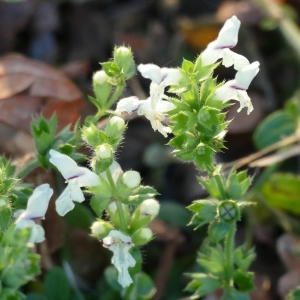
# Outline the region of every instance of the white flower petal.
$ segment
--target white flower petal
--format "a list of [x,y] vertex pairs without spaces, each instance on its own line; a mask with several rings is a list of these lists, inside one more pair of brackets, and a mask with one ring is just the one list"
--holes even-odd
[[151,108],[154,109],[155,109],[157,104],[160,102],[163,97],[165,97],[164,92],[165,86],[163,83],[159,85],[152,81],[150,85],[150,90]]
[[137,68],[138,70],[144,78],[150,79],[150,80],[155,82],[156,84],[160,84],[162,80],[162,75],[161,68],[156,65],[152,64],[139,64]]
[[240,108],[236,111],[239,112],[243,109],[241,108],[247,107],[247,113],[248,115],[252,112],[253,108],[253,106],[251,102],[251,100],[246,91],[238,91],[238,93],[237,93],[240,103]]
[[233,16],[225,22],[221,30],[220,31],[217,39],[219,46],[221,46],[224,48],[230,48],[235,47],[238,41],[238,33],[240,26],[241,22],[239,20],[236,16]]
[[164,113],[162,112],[167,112],[176,108],[176,106],[172,103],[168,101],[160,101],[156,107],[156,111],[160,112]]
[[173,68],[163,68],[161,69],[162,75],[162,81],[163,81],[165,86],[174,85],[178,85],[182,77],[182,74],[180,70]]
[[78,167],[79,169],[82,173],[82,175],[77,178],[77,183],[79,187],[88,186],[96,186],[100,184],[100,182],[99,177],[95,173],[88,169],[83,167]]
[[56,166],[66,180],[67,180],[73,177],[81,175],[78,167],[76,163],[73,159],[68,156],[64,154],[62,154],[52,149],[51,149],[49,153],[52,156],[49,160],[52,164]]
[[34,241],[33,242],[39,243],[45,240],[45,232],[42,226],[41,226],[37,224],[35,224],[35,227],[33,229],[32,234],[34,234],[34,237],[32,237],[31,235],[32,240],[34,238]]
[[240,89],[247,90],[251,82],[256,75],[259,71],[259,61],[258,63],[257,61],[244,67],[236,73],[235,80],[237,85]]
[[70,211],[74,209],[75,205],[72,200],[72,191],[70,187],[70,185],[69,184],[66,188],[56,201],[55,203],[57,212],[60,216],[64,216],[66,214]]
[[49,184],[42,184],[35,189],[33,193],[28,200],[27,206],[26,210],[22,213],[22,218],[29,219],[39,219],[44,217],[48,208],[49,202],[51,197],[54,191],[50,188]]
[[223,52],[223,59],[222,63],[225,67],[229,67],[233,65],[234,65],[235,70],[239,71],[240,70],[244,67],[250,64],[248,60],[248,59],[241,55],[234,52],[229,49],[224,49]]
[[125,235],[119,231],[115,230],[112,230],[107,237],[103,238],[103,247],[107,248],[113,252],[112,261],[119,273],[118,277],[118,281],[122,286],[124,288],[128,286],[133,282],[129,274],[128,269],[130,267],[135,267],[136,262],[132,256],[129,252],[129,249],[135,245],[132,242],[130,237]]
[[132,96],[132,97],[123,98],[117,103],[116,112],[122,113],[123,112],[131,112],[135,111],[139,108],[140,102],[140,100],[136,97]]
[[231,86],[235,84],[235,80],[230,80],[232,81],[229,81],[215,91],[214,95],[214,99],[219,100],[223,102],[225,102],[232,99],[238,100],[237,94],[237,90]]
[[201,59],[202,67],[204,67],[215,63],[218,59],[222,58],[223,54],[223,49],[216,49],[215,46],[217,44],[213,44],[216,42],[213,42],[208,45],[208,46],[201,54]]

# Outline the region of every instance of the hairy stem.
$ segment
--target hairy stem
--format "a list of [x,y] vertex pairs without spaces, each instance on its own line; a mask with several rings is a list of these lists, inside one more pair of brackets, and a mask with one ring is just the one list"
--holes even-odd
[[127,226],[125,220],[124,213],[121,201],[118,199],[117,190],[114,182],[112,176],[110,169],[109,168],[106,170],[106,174],[113,193],[113,197],[117,206],[117,209],[120,220],[121,231],[125,233],[127,232]]

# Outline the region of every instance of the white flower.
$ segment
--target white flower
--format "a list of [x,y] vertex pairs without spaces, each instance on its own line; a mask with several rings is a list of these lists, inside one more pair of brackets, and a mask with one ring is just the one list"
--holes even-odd
[[128,269],[130,267],[135,267],[136,262],[132,256],[129,252],[129,249],[133,247],[134,245],[132,242],[130,237],[125,235],[119,231],[115,230],[112,230],[107,237],[103,238],[103,247],[107,248],[113,252],[112,262],[115,266],[119,273],[118,277],[118,281],[123,288],[129,286],[133,281],[129,274]]
[[259,62],[254,62],[251,64],[246,66],[236,73],[235,79],[227,82],[222,86],[215,91],[214,98],[221,101],[225,102],[231,99],[240,101],[240,107],[238,110],[239,113],[243,107],[248,107],[247,113],[249,114],[253,109],[252,105],[251,100],[246,91],[254,77],[255,77],[259,70]]
[[56,210],[59,215],[63,216],[74,208],[74,204],[73,201],[80,202],[84,202],[84,197],[83,193],[79,187],[84,187],[95,186],[101,183],[97,175],[90,170],[84,167],[78,167],[75,161],[68,156],[60,153],[52,149],[49,153],[51,154],[50,162],[56,166],[68,183],[68,185],[64,191],[56,201]]
[[22,210],[21,214],[18,217],[16,221],[16,228],[19,229],[27,228],[31,228],[31,234],[28,242],[42,242],[45,238],[45,233],[43,228],[39,225],[34,222],[34,220],[42,219],[45,215],[49,204],[50,199],[53,193],[53,191],[48,184],[42,184],[35,189],[33,193],[28,200],[26,210]]
[[245,57],[234,52],[229,49],[236,46],[238,39],[238,33],[240,26],[240,22],[236,16],[234,16],[227,20],[220,31],[218,36],[216,40],[210,43],[207,47],[201,54],[202,67],[215,63],[218,59],[222,58],[223,60],[222,64],[226,67],[229,67],[233,65],[236,70],[239,70],[250,63]]
[[143,77],[151,80],[150,89],[150,94],[152,109],[154,109],[159,101],[163,98],[168,98],[164,94],[164,90],[166,86],[174,85],[178,85],[180,80],[181,80],[182,76],[181,72],[177,69],[171,68],[161,68],[156,65],[152,64],[141,64],[137,67],[139,71]]
[[159,202],[154,199],[148,199],[144,201],[143,201],[140,207],[140,214],[143,216],[149,216],[153,219],[157,216],[159,212],[160,206]]
[[161,122],[165,119],[165,113],[175,108],[173,104],[168,101],[162,100],[159,101],[153,109],[152,106],[152,98],[148,98],[147,100],[140,100],[135,97],[129,97],[120,100],[117,105],[116,112],[120,113],[123,112],[128,112],[128,113],[132,112],[137,111],[138,115],[143,115],[149,120],[154,131],[158,130],[165,137],[167,137],[167,133],[171,133],[171,129],[169,127],[163,126]]

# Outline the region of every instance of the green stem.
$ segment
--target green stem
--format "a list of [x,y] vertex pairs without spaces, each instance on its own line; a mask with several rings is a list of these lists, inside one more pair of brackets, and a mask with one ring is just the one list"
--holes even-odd
[[31,172],[31,171],[40,166],[40,161],[36,158],[33,160],[20,171],[17,175],[19,178],[23,178]]
[[118,198],[117,190],[113,179],[112,176],[110,169],[109,168],[106,170],[106,174],[110,185],[112,189],[113,197],[117,206],[117,210],[119,215],[120,221],[120,228],[122,232],[127,233],[127,226],[125,220],[124,213],[121,201]]
[[236,224],[234,223],[229,231],[225,239],[225,257],[226,261],[225,268],[225,273],[227,278],[227,282],[226,287],[228,293],[229,288],[233,287],[233,283],[232,276],[233,278],[234,256],[234,239],[236,227]]
[[114,93],[108,101],[106,107],[106,109],[109,109],[115,102],[119,97],[123,90],[125,86],[126,85],[119,85],[116,89]]

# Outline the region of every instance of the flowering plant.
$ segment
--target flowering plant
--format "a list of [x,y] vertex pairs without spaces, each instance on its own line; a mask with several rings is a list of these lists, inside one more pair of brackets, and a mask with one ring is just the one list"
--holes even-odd
[[[206,200],[195,200],[188,208],[192,213],[190,225],[196,228],[208,224],[208,238],[200,250],[199,261],[203,268],[202,272],[186,274],[191,280],[186,289],[194,293],[192,298],[196,299],[219,288],[223,289],[223,299],[248,299],[247,292],[253,288],[252,278],[253,274],[247,270],[254,257],[253,251],[246,250],[243,246],[236,248],[234,242],[236,223],[241,217],[241,210],[250,203],[241,200],[251,184],[251,178],[247,177],[246,172],[238,172],[233,168],[227,177],[222,173],[222,166],[215,163],[214,154],[222,149],[228,125],[225,109],[230,105],[229,100],[236,100],[240,102],[239,112],[245,106],[250,114],[253,108],[246,91],[259,70],[259,62],[251,63],[244,57],[229,50],[237,44],[240,21],[234,16],[226,21],[218,36],[198,57],[194,63],[184,59],[181,68],[162,68],[153,64],[140,64],[137,69],[143,77],[151,80],[148,100],[141,100],[134,96],[119,99],[127,81],[137,72],[131,49],[126,47],[115,47],[113,60],[102,64],[102,69],[94,74],[93,79],[95,97],[90,97],[90,101],[97,107],[97,113],[87,118],[81,129],[76,125],[73,131],[68,128],[56,134],[57,121],[55,115],[47,122],[42,116],[32,122],[32,130],[38,154],[36,162],[21,172],[23,176],[32,169],[38,166],[59,171],[68,185],[56,200],[56,212],[63,217],[75,208],[74,202],[83,202],[89,195],[91,207],[98,219],[91,225],[91,235],[101,241],[104,247],[112,252],[112,262],[115,268],[110,280],[116,282],[120,298],[129,299],[150,299],[156,291],[149,276],[142,272],[140,247],[153,240],[153,233],[148,225],[158,215],[160,206],[155,198],[158,193],[154,188],[142,185],[140,173],[132,170],[124,172],[116,160],[116,154],[127,127],[122,114],[135,112],[146,117],[150,121],[152,128],[162,134],[165,138],[170,137],[168,143],[173,149],[173,154],[181,160],[193,163],[208,176],[199,178],[199,182],[206,188],[211,197]],[[20,214],[14,222],[8,221],[5,228],[11,224],[14,229],[11,234],[28,234],[23,240],[33,243],[43,242],[44,230],[33,221],[44,217],[53,192],[47,183],[36,188],[27,203],[27,209]],[[233,65],[237,72],[234,79],[227,82],[218,83],[213,74],[220,58],[225,68]],[[82,144],[81,138],[92,151],[86,168],[80,166],[76,163],[85,158],[75,151]],[[10,176],[7,189],[2,189],[2,196],[11,214],[12,210],[8,200],[17,180]],[[138,293],[145,277],[149,292],[146,296]],[[98,128],[98,122],[102,117],[109,115],[105,128]],[[112,112],[111,107],[116,103],[116,109]],[[162,125],[169,118],[170,124]],[[107,218],[102,220],[104,210]]]

